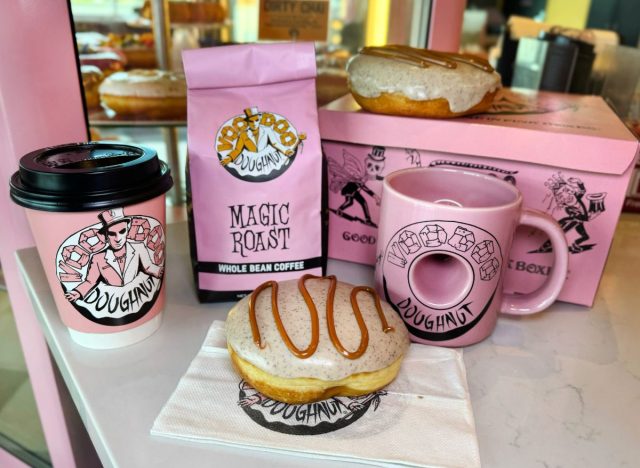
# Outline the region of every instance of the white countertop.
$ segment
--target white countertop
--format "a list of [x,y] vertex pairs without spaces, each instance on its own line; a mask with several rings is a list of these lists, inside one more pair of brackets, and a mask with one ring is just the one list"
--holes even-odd
[[[491,338],[464,350],[482,463],[488,467],[570,467],[637,466],[640,459],[640,293],[640,215],[623,215],[593,310],[559,302],[542,314],[521,318],[501,318]],[[194,293],[185,223],[169,226],[167,257],[167,306],[160,330],[143,342],[127,348],[104,351],[87,350],[73,343],[59,318],[35,248],[18,252],[17,256],[48,343],[103,464],[108,467],[247,466],[345,466],[335,462],[233,448],[176,441],[148,435],[152,423],[197,352],[213,319],[224,320],[229,304],[199,304]],[[330,260],[328,271],[356,284],[372,283],[372,268]]]

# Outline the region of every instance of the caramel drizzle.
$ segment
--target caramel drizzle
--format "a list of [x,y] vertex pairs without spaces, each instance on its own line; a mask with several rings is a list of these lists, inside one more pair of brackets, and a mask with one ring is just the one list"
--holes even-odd
[[[256,318],[255,303],[258,295],[264,290],[271,287],[271,303],[274,320],[281,337],[290,351],[296,356],[302,359],[306,359],[315,353],[319,342],[319,321],[317,309],[311,300],[312,307],[308,307],[311,318],[311,340],[307,348],[303,350],[298,349],[290,338],[282,322],[277,302],[278,283],[272,280],[264,283],[257,287],[251,295],[249,302],[250,321],[254,343],[263,350],[265,346],[262,342]],[[309,295],[305,288],[304,296],[306,291],[305,302],[309,305],[307,298]],[[304,280],[304,276],[299,280]]]
[[457,63],[463,63],[490,73],[494,71],[493,67],[484,59],[473,57],[466,55],[434,51],[425,49],[421,49],[400,45],[389,45],[382,47],[365,47],[359,52],[362,54],[384,58],[424,68],[434,65],[446,68],[453,69],[457,68]]
[[317,349],[319,341],[319,318],[316,306],[307,289],[305,283],[307,279],[329,279],[330,283],[326,307],[327,325],[331,341],[338,352],[349,359],[356,359],[364,354],[368,346],[369,338],[368,329],[362,315],[357,299],[358,292],[368,292],[373,297],[377,313],[384,333],[395,331],[393,327],[389,326],[383,312],[379,296],[372,288],[365,286],[355,287],[351,292],[350,299],[353,311],[361,334],[360,343],[357,349],[352,352],[346,349],[342,344],[337,335],[334,318],[334,302],[337,285],[337,278],[333,275],[322,277],[307,274],[298,279],[298,288],[302,295],[309,311],[311,320],[311,341],[306,349],[300,350],[291,340],[282,322],[277,301],[278,285],[276,281],[268,281],[258,286],[252,293],[249,300],[249,314],[253,340],[260,349],[264,349],[265,345],[262,341],[256,317],[255,303],[259,294],[267,288],[271,288],[271,304],[273,316],[280,336],[290,352],[299,358],[305,359],[313,355]]

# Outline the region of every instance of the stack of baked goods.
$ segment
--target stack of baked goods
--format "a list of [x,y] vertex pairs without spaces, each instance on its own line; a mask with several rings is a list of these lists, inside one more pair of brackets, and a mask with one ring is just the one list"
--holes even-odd
[[249,384],[270,398],[292,404],[306,403],[336,396],[358,396],[378,390],[390,383],[396,376],[409,345],[408,333],[402,320],[387,303],[381,301],[372,288],[338,282],[334,276],[322,277],[304,275],[300,279],[280,282],[269,281],[256,288],[252,294],[238,302],[229,313],[226,322],[227,344],[234,367]]
[[114,51],[102,51],[98,52],[93,52],[79,55],[80,65],[89,65],[97,67],[106,76],[119,71],[124,70],[126,62],[124,56]]
[[102,103],[121,116],[134,116],[138,118],[156,119],[181,120],[186,118],[186,85],[184,74],[176,72],[157,70],[136,69],[111,75],[104,80],[100,86],[99,91]]
[[152,32],[145,32],[147,33],[119,34],[110,33],[104,45],[122,51],[126,58],[128,68],[155,68],[157,64],[156,56],[154,46],[154,37]]
[[316,78],[316,94],[318,106],[322,106],[331,102],[349,93],[346,72],[336,69],[318,69],[318,74]]
[[318,106],[324,105],[340,97],[349,93],[347,82],[347,74],[345,70],[346,65],[350,56],[349,51],[344,48],[335,48],[318,46],[316,49],[316,59],[317,73],[316,84],[317,102]]
[[98,67],[90,65],[81,65],[81,74],[86,106],[90,110],[100,108],[99,86],[102,81],[104,76]]
[[81,65],[88,65],[97,67],[105,76],[118,71],[124,70],[126,63],[126,58],[122,52],[117,49],[107,46],[108,37],[102,34],[95,32],[84,32],[82,33],[76,33],[76,42],[78,47],[79,59]]
[[486,60],[469,55],[441,52],[398,45],[390,45],[382,47],[365,47],[349,61],[347,68],[349,79],[349,88],[356,101],[367,111],[386,114],[422,117],[447,118],[483,112],[491,106],[493,98],[501,85],[500,77]]

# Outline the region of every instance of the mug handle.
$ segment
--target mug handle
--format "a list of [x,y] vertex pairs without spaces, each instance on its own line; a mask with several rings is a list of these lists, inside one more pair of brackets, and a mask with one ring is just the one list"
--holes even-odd
[[567,242],[564,233],[555,219],[543,212],[524,208],[520,216],[519,224],[530,226],[534,227],[546,233],[550,240],[555,258],[550,274],[543,285],[536,290],[527,294],[516,295],[512,294],[505,294],[500,309],[502,313],[521,315],[527,315],[542,311],[548,307],[555,301],[563,286],[567,275],[569,255]]

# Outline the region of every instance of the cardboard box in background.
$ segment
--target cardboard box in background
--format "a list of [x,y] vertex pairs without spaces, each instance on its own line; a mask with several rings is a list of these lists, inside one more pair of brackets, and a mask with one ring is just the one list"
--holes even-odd
[[640,164],[636,164],[636,166],[631,176],[631,179],[628,187],[627,196],[625,200],[624,207],[624,211],[640,213]]
[[[329,257],[368,264],[382,260],[384,246],[375,248],[382,180],[387,173],[410,166],[461,167],[494,175],[515,184],[523,193],[525,206],[545,211],[558,220],[566,234],[570,252],[570,274],[559,299],[588,306],[592,305],[622,207],[638,149],[638,141],[600,97],[552,93],[501,90],[490,113],[460,119],[438,120],[379,115],[361,111],[351,96],[345,96],[322,108],[319,114],[321,135],[329,176]],[[539,287],[548,275],[553,256],[542,233],[531,228],[521,226],[516,233],[504,286],[508,292],[526,293]]]

